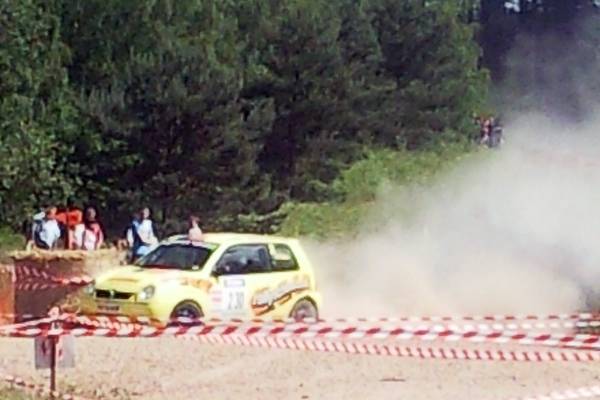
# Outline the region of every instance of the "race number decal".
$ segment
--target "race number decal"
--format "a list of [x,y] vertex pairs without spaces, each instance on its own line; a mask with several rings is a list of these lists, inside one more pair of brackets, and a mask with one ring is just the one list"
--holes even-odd
[[244,298],[245,298],[243,289],[239,290],[228,290],[224,291],[225,296],[224,297],[224,311],[239,311],[243,309],[244,305]]
[[223,285],[224,287],[222,291],[222,308],[224,312],[236,313],[237,312],[243,311],[245,304],[245,281],[241,278],[230,278],[224,280]]

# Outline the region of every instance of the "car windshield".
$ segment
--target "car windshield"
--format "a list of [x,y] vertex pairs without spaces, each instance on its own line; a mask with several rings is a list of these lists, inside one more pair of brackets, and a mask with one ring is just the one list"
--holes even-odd
[[192,267],[202,268],[212,251],[211,249],[204,247],[188,244],[166,244],[159,246],[149,253],[138,260],[136,264],[141,267],[148,268],[181,269],[183,270],[192,269]]

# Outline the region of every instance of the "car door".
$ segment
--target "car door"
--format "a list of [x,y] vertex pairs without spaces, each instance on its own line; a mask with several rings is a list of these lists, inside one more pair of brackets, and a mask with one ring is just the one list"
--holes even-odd
[[258,281],[259,286],[252,296],[251,304],[253,315],[259,317],[265,316],[271,318],[287,318],[300,295],[310,288],[310,278],[301,273],[298,262],[290,246],[284,243],[271,243],[269,246],[269,254],[271,261],[271,271],[267,280]]
[[213,315],[223,318],[251,318],[255,316],[251,311],[252,294],[261,283],[268,275],[271,270],[271,261],[268,246],[262,242],[255,244],[243,244],[233,245],[226,250],[216,264],[213,273],[216,277],[216,286],[212,292],[211,298]]

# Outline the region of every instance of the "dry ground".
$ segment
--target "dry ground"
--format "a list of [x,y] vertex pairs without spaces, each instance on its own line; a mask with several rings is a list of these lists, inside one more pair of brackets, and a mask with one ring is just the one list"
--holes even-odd
[[[77,342],[77,367],[72,370],[59,371],[60,384],[63,389],[73,386],[84,390],[87,395],[95,394],[107,399],[202,399],[387,399],[434,400],[463,399],[492,400],[543,394],[553,391],[600,384],[600,363],[532,363],[426,360],[302,352],[290,350],[264,350],[222,345],[212,346],[175,338],[131,339],[79,338]],[[0,371],[9,372],[34,381],[43,382],[48,373],[35,371],[33,367],[33,341],[28,339],[0,339]]]

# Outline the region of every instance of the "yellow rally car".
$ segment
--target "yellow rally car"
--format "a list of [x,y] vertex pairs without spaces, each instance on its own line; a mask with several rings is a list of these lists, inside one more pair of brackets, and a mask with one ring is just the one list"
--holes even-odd
[[94,283],[85,288],[81,303],[81,311],[85,314],[102,314],[152,317],[164,322],[180,317],[197,318],[303,318],[317,318],[322,298],[316,290],[314,274],[308,258],[297,240],[273,236],[219,233],[210,233],[203,236],[202,242],[192,242],[184,235],[175,236],[162,242],[134,265],[119,267],[98,277]]

